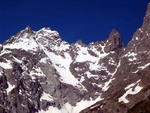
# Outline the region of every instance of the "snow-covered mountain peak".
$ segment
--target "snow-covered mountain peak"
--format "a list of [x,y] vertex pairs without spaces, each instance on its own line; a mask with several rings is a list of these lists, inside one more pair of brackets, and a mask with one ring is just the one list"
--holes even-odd
[[6,49],[21,49],[26,51],[30,50],[28,51],[36,51],[40,48],[38,44],[38,43],[41,44],[50,50],[54,51],[58,50],[58,48],[62,49],[63,50],[67,49],[70,45],[66,42],[61,40],[59,33],[56,31],[54,31],[49,28],[43,28],[38,31],[33,31],[29,26],[19,32],[14,36],[13,36],[5,42],[4,41],[3,47]]
[[[105,52],[106,41],[104,41],[97,43],[92,43],[86,46],[82,41],[78,41],[75,43],[70,45],[69,43],[61,39],[59,33],[48,28],[43,28],[38,31],[34,31],[28,27],[21,31],[14,36],[13,36],[2,45],[0,57],[2,57],[2,61],[0,65],[3,69],[12,70],[7,73],[7,77],[10,76],[14,79],[18,77],[17,81],[18,80],[23,79],[21,83],[26,85],[22,86],[26,89],[30,89],[30,84],[34,83],[34,86],[38,92],[36,98],[33,98],[35,102],[39,96],[40,109],[37,108],[36,109],[45,111],[51,107],[54,109],[55,107],[67,110],[74,109],[78,102],[86,101],[90,103],[97,102],[96,97],[100,100],[102,99],[100,96],[102,92],[106,90],[111,81],[109,79],[113,74],[118,63],[118,61],[115,62],[113,55],[115,56],[117,53],[114,52],[110,54]],[[10,81],[12,80],[8,80],[8,85],[9,87],[8,94],[14,89],[16,88],[17,84]],[[33,96],[30,90],[27,94],[23,93],[29,97],[26,101],[31,100]],[[80,111],[86,107],[82,107],[77,111]],[[70,105],[65,107],[67,108],[63,108],[67,103]],[[29,83],[26,83],[26,79],[28,79]],[[107,68],[113,66],[110,70]],[[92,104],[88,104],[84,106],[88,106]],[[35,86],[39,83],[38,87]],[[106,62],[107,59],[110,62]],[[24,89],[21,89],[22,93]],[[89,90],[94,90],[95,92],[91,91]],[[47,99],[44,102],[43,99]],[[104,87],[102,90],[102,85]],[[73,113],[78,113],[74,111]],[[41,96],[45,95],[46,97]],[[66,91],[63,90],[66,89]]]
[[36,36],[39,35],[45,37],[46,37],[52,40],[56,40],[60,39],[61,40],[60,36],[58,32],[50,29],[51,28],[44,28],[40,29],[40,30],[36,32]]
[[132,40],[126,48],[123,45],[120,33],[117,30],[113,29],[107,40],[94,42],[87,45],[81,41],[71,44],[61,39],[59,33],[49,28],[43,28],[38,31],[34,31],[29,27],[24,29],[9,39],[0,46],[0,112],[7,113],[72,113],[77,113],[95,103],[95,105],[83,111],[83,113],[105,113],[142,113],[140,112],[130,112],[131,109],[139,108],[143,102],[149,102],[143,105],[149,105],[150,91],[150,87],[149,83],[150,79],[150,71],[149,73],[150,65],[150,33],[149,29],[150,24],[149,17],[146,16],[142,27],[138,29],[134,35]]
[[24,30],[28,32],[31,32],[32,30],[33,29],[29,26],[27,26]]

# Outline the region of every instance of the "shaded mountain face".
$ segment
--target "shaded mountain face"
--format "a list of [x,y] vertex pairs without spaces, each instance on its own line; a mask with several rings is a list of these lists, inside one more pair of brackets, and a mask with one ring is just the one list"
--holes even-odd
[[135,32],[132,39],[122,53],[120,57],[120,65],[113,78],[114,80],[110,83],[109,88],[106,92],[102,93],[102,94],[101,98],[105,98],[103,100],[98,102],[92,106],[82,111],[81,113],[150,113],[150,70],[149,72],[150,66],[150,4],[148,4],[146,15],[144,19],[143,25]]
[[150,32],[149,28],[150,24],[149,20],[150,16],[150,5],[149,5],[142,27],[136,31],[131,41],[125,49],[119,32],[113,29],[107,40],[94,42],[86,45],[80,40],[72,44],[62,40],[58,32],[47,28],[43,28],[38,31],[34,31],[29,27],[26,28],[10,38],[0,45],[0,113],[76,113],[148,113],[150,109],[150,83],[149,85],[150,78],[149,74],[150,62],[149,52],[150,48]]

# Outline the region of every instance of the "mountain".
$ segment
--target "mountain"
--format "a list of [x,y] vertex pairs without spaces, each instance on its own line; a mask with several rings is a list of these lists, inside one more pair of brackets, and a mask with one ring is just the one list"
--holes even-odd
[[129,43],[127,47],[125,48],[120,57],[120,61],[119,66],[113,78],[113,81],[110,83],[109,88],[106,92],[102,93],[102,94],[101,98],[105,98],[103,100],[98,102],[90,107],[82,111],[81,113],[150,113],[150,70],[149,72],[150,66],[150,16],[150,4],[149,2],[146,14],[143,24],[134,34],[131,41]]
[[149,41],[150,43],[150,5],[149,3],[148,8],[142,27],[137,30],[133,36],[127,47],[124,47],[120,33],[115,29],[112,30],[107,40],[94,42],[87,45],[80,40],[72,44],[62,40],[58,32],[50,29],[51,28],[43,28],[38,31],[33,31],[29,26],[19,32],[14,36],[11,37],[0,45],[0,113],[76,113],[146,113],[150,113],[150,86],[149,82],[150,78],[149,76],[150,60],[149,54],[150,46]]

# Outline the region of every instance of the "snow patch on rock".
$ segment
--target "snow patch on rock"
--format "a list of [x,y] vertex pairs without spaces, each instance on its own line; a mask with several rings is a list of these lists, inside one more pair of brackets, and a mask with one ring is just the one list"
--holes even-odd
[[[139,86],[139,82],[142,80],[138,80],[138,81],[129,85],[125,88],[126,92],[119,98],[118,99],[119,102],[129,103],[129,100],[125,97],[128,95],[134,95],[140,92],[143,88],[144,87]],[[132,87],[137,86],[134,88]]]

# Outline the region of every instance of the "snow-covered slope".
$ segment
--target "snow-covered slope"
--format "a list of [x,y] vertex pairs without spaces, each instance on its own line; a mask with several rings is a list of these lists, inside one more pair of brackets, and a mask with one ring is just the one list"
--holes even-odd
[[149,72],[150,66],[150,28],[150,4],[149,2],[146,14],[143,24],[140,28],[137,29],[128,45],[121,54],[119,65],[117,66],[118,68],[115,73],[112,80],[110,79],[111,83],[109,85],[108,89],[104,92],[102,93],[101,98],[104,98],[104,100],[100,101],[88,108],[82,111],[81,113],[92,113],[90,112],[99,113],[149,113],[150,111],[150,83],[149,85],[150,77],[150,70]]
[[[134,113],[133,110],[136,110],[142,106],[145,102],[149,104],[150,91],[149,84],[150,76],[149,78],[150,56],[149,58],[150,52],[150,36],[149,24],[150,12],[150,5],[149,5],[146,17],[144,18],[144,22],[141,28],[139,28],[126,48],[124,48],[120,33],[114,29],[113,29],[107,40],[94,42],[87,45],[80,40],[72,44],[62,40],[58,32],[54,31],[49,28],[43,28],[38,31],[34,31],[29,27],[26,28],[10,38],[0,45],[0,113],[72,113],[80,113],[78,112],[87,113]],[[146,106],[145,111],[147,112],[150,107]],[[134,112],[138,113],[142,112]]]
[[[0,75],[5,78],[6,78],[4,91],[2,92],[7,98],[5,99],[6,103],[11,103],[9,104],[0,104],[5,111],[14,113],[23,111],[25,113],[29,111],[32,112],[48,112],[55,113],[59,112],[66,113],[77,113],[93,104],[98,101],[103,100],[101,97],[102,92],[104,92],[108,89],[109,85],[113,79],[114,74],[118,68],[119,58],[117,51],[121,51],[124,45],[117,47],[122,42],[114,44],[114,36],[118,39],[115,41],[121,41],[120,34],[115,30],[113,30],[108,40],[100,42],[91,43],[88,45],[83,44],[80,40],[73,44],[70,44],[60,38],[59,33],[48,28],[43,28],[38,31],[33,31],[29,26],[3,43],[1,47],[0,57],[1,59],[0,66],[4,72]],[[110,43],[114,46],[112,47],[106,46]],[[14,94],[14,100],[9,99]],[[6,90],[7,94],[4,94]],[[15,102],[17,104],[14,107]]]

